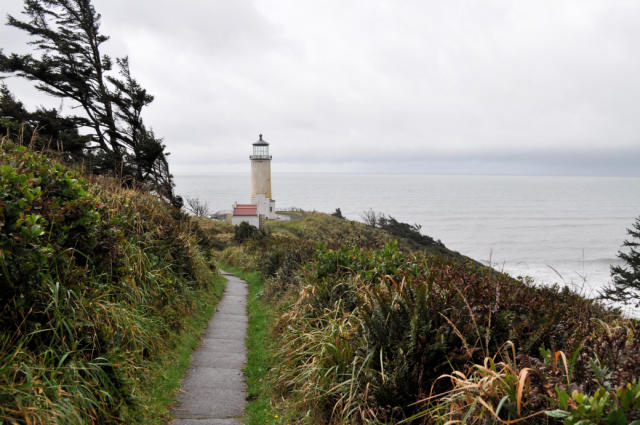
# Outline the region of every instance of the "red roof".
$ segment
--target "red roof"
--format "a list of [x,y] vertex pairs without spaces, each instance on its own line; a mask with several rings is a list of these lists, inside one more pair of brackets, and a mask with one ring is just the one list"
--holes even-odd
[[233,215],[236,216],[256,216],[257,214],[257,205],[255,204],[237,204],[234,208]]

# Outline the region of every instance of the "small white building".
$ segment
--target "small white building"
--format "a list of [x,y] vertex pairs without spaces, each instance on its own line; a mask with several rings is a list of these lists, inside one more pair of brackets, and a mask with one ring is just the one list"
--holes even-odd
[[231,224],[238,225],[243,222],[246,222],[256,227],[260,227],[260,221],[259,216],[257,212],[257,206],[254,204],[239,204],[235,203],[233,207],[233,212],[231,218]]
[[246,222],[257,227],[262,227],[265,220],[283,219],[276,213],[275,202],[272,198],[271,183],[271,161],[272,157],[269,153],[269,146],[260,133],[259,140],[253,143],[253,152],[250,156],[251,166],[251,204],[234,204],[231,219],[231,224],[236,225]]

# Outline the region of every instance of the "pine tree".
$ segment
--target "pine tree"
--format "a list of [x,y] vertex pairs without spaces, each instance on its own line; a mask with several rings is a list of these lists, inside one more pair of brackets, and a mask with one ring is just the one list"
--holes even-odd
[[601,295],[603,298],[618,302],[629,303],[634,302],[640,305],[640,215],[630,229],[626,229],[631,238],[624,241],[623,246],[629,249],[629,252],[619,251],[617,256],[627,264],[611,267],[612,284],[604,289]]
[[9,15],[8,25],[25,31],[34,38],[30,43],[40,54],[6,55],[0,50],[0,71],[13,74],[36,82],[36,88],[50,95],[75,101],[83,110],[82,116],[73,117],[82,127],[91,129],[94,143],[87,151],[87,158],[95,173],[112,173],[124,177],[126,182],[133,180],[146,183],[161,196],[179,205],[181,200],[173,196],[173,183],[166,159],[165,145],[144,124],[141,117],[142,109],[153,101],[153,97],[131,76],[128,58],[115,59],[121,72],[119,76],[110,75],[114,65],[110,56],[101,53],[101,46],[109,38],[100,32],[100,16],[89,0],[25,0],[24,14],[30,19],[22,21]]
[[342,213],[340,208],[336,208],[336,209],[331,215],[338,218],[343,219],[345,218]]
[[33,112],[29,112],[20,101],[16,99],[5,84],[0,84],[0,132],[3,136],[9,135],[16,139],[21,137],[22,141],[30,145],[37,150],[49,148],[58,152],[63,160],[78,162],[86,158],[86,153],[91,141],[91,136],[79,134],[78,129],[81,124],[73,117],[61,117],[56,109],[40,108]]

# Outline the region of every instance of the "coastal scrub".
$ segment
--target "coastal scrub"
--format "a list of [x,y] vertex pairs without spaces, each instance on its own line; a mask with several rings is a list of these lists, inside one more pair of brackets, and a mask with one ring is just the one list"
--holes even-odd
[[198,243],[189,218],[173,207],[150,194],[125,188],[115,179],[93,177],[93,183],[85,176],[25,147],[3,140],[0,155],[0,420],[10,423],[52,424],[57,423],[161,423],[164,414],[150,404],[148,394],[151,387],[159,382],[156,367],[167,352],[173,350],[189,318],[202,308],[200,297],[212,304],[219,296],[220,282],[214,283],[217,272]]

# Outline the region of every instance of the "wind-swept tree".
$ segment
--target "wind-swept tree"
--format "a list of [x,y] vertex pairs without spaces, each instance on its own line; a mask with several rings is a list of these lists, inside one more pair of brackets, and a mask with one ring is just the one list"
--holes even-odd
[[101,47],[108,37],[100,33],[100,16],[89,0],[25,0],[24,15],[29,19],[22,21],[10,15],[7,24],[22,30],[33,36],[30,43],[39,54],[16,54],[6,55],[0,51],[0,71],[17,75],[36,82],[36,88],[55,97],[73,100],[83,113],[74,119],[92,132],[93,144],[88,148],[87,157],[95,173],[112,173],[129,179],[147,183],[160,195],[175,203],[180,203],[173,195],[172,177],[169,172],[164,144],[144,124],[141,117],[142,109],[154,100],[131,75],[128,58],[115,59],[120,71],[120,75],[111,75],[113,60],[101,51]]
[[631,238],[623,242],[623,247],[628,248],[628,252],[622,251],[618,251],[618,257],[626,264],[611,267],[612,284],[604,289],[601,294],[603,298],[619,302],[627,303],[634,302],[640,305],[640,215],[631,227],[627,231]]
[[8,25],[24,30],[34,38],[29,43],[42,53],[39,57],[29,54],[0,55],[0,69],[36,82],[36,88],[51,95],[76,101],[83,109],[86,116],[84,124],[95,131],[95,139],[101,149],[112,154],[114,162],[114,167],[119,166],[123,156],[123,148],[119,142],[113,110],[111,94],[106,85],[105,73],[113,68],[111,59],[108,55],[101,56],[100,46],[109,38],[99,33],[100,17],[88,0],[26,0],[23,13],[31,19],[27,21],[20,21],[12,16],[8,16]]

